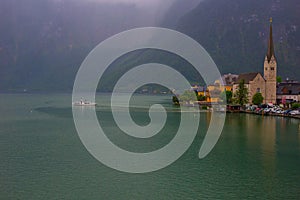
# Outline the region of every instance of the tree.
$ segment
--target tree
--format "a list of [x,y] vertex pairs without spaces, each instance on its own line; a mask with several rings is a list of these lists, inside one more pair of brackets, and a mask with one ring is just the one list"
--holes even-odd
[[242,79],[239,84],[238,87],[238,88],[234,95],[234,103],[240,104],[242,106],[248,103],[248,89],[249,88],[245,87],[245,81],[246,80]]
[[279,76],[276,77],[276,82],[279,83],[281,83],[282,82],[282,78]]
[[230,91],[223,91],[220,95],[220,99],[224,102],[226,100],[227,105],[228,104],[232,103],[232,92]]
[[205,101],[206,99],[206,97],[202,95],[197,95],[197,100],[200,101]]
[[256,105],[259,105],[263,102],[264,98],[261,93],[258,93],[254,94],[254,95],[252,99],[252,103]]
[[194,91],[186,91],[181,95],[179,97],[180,101],[186,102],[189,103],[192,101],[196,101],[197,99],[196,100],[196,95]]
[[179,105],[179,101],[176,95],[175,94],[172,98],[172,100],[175,105]]
[[300,103],[292,103],[292,109],[296,109],[300,108]]

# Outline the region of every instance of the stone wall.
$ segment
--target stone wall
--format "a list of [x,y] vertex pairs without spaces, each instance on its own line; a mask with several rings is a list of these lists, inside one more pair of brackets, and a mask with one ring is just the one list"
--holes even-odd
[[266,83],[265,85],[266,81],[265,80],[260,73],[259,73],[253,80],[249,82],[249,86],[248,90],[249,94],[249,103],[252,104],[252,99],[254,95],[258,92],[260,92],[264,98],[264,102],[265,104],[266,94]]

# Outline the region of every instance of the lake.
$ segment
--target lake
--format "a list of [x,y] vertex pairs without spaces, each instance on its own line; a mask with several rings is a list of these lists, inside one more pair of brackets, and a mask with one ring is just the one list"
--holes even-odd
[[[71,101],[71,94],[0,94],[0,199],[300,199],[300,119],[244,114],[227,114],[224,128],[221,136],[215,147],[205,159],[199,159],[198,155],[210,118],[210,113],[201,112],[199,131],[189,149],[174,163],[158,171],[142,174],[133,174],[121,172],[107,167],[97,160],[88,152],[77,134],[72,116]],[[108,95],[104,94],[98,94],[96,111],[100,123],[111,141],[120,147],[135,152],[148,152],[163,147],[173,138],[178,126],[180,114],[177,108],[172,105],[170,96],[154,96],[136,95],[132,100],[131,115],[137,124],[144,125],[149,124],[148,107],[152,104],[159,103],[165,106],[168,112],[168,117],[166,125],[160,133],[151,138],[142,140],[133,138],[121,132],[116,125],[109,110]]]

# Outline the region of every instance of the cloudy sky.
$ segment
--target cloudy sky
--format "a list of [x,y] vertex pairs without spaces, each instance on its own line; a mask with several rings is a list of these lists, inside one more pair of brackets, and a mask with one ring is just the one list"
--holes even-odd
[[151,23],[147,25],[156,25],[154,24],[161,20],[165,13],[176,0],[80,0],[83,1],[93,1],[101,3],[119,4],[120,3],[124,4],[128,3],[129,4],[133,4],[144,13],[144,17],[148,19],[149,23]]
[[[181,1],[179,0],[81,0],[84,1],[93,1],[103,3],[117,4],[121,3],[124,4],[128,3],[129,4],[133,4],[137,6],[137,8],[141,9],[144,14],[145,17],[146,15],[148,19],[154,23],[155,23],[161,20],[164,16],[167,11],[171,6],[174,2],[176,2]],[[186,12],[197,5],[201,0],[181,0],[182,1],[181,5],[183,5],[182,12]],[[184,1],[184,5],[182,4]]]
[[92,1],[102,2],[109,3],[131,3],[136,4],[136,5],[141,7],[148,6],[152,6],[157,7],[163,5],[168,5],[177,0],[89,0]]

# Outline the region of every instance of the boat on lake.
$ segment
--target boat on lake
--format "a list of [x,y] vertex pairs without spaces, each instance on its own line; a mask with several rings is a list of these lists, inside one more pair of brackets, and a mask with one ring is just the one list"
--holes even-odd
[[85,100],[79,100],[81,101],[73,102],[74,107],[75,106],[95,106],[98,105],[94,102],[92,102]]

